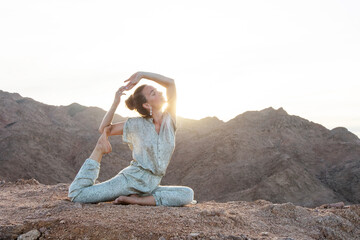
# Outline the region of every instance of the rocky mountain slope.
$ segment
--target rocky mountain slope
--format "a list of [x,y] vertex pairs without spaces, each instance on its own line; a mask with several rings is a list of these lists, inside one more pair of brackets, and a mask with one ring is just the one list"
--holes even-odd
[[328,201],[341,201],[359,203],[360,199],[360,142],[356,135],[341,127],[329,130],[320,125],[297,116],[288,115],[282,108],[275,110],[270,107],[261,111],[248,111],[227,122],[204,129],[194,128],[186,133],[186,137],[181,135],[181,128],[178,135],[181,140],[174,154],[174,160],[163,180],[169,182],[192,186],[200,200],[211,200],[206,196],[211,196],[214,200],[224,202],[232,200],[249,200],[264,199],[276,202],[290,202],[307,206],[316,206]]
[[[195,199],[199,202],[214,200],[220,202],[264,199],[276,203],[292,202],[297,205],[310,206],[318,206],[324,203],[343,201],[347,204],[360,203],[360,139],[345,128],[341,127],[330,130],[318,124],[294,115],[289,115],[282,107],[276,110],[270,107],[259,111],[248,111],[227,122],[210,117],[199,120],[192,120],[178,117],[179,127],[176,137],[176,149],[161,185],[184,185],[192,187],[195,193]],[[45,184],[70,183],[86,158],[90,156],[100,134],[96,131],[106,111],[96,107],[87,107],[74,103],[68,106],[53,106],[44,104],[18,94],[0,91],[0,178],[10,182],[20,178],[28,179],[32,177]],[[110,136],[113,152],[104,156],[102,163],[99,181],[103,181],[112,177],[131,162],[131,152],[127,145],[122,143],[121,136]],[[127,119],[116,114],[113,122],[124,121]]]

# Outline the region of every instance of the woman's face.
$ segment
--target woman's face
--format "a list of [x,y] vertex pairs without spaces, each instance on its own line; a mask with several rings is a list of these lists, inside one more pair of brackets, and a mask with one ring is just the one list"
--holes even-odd
[[147,104],[148,102],[150,104],[152,108],[159,109],[161,109],[164,103],[166,103],[166,101],[164,97],[163,96],[162,92],[158,91],[155,87],[148,85],[144,87],[143,92],[147,100]]

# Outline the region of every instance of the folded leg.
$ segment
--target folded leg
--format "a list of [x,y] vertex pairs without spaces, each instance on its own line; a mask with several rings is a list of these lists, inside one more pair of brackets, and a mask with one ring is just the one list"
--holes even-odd
[[127,177],[120,173],[112,178],[99,184],[95,184],[95,182],[98,177],[100,169],[100,163],[88,157],[80,169],[74,180],[71,184],[69,188],[68,197],[74,202],[94,203],[98,202],[111,201],[122,195],[135,194],[139,192],[128,187],[128,182]]

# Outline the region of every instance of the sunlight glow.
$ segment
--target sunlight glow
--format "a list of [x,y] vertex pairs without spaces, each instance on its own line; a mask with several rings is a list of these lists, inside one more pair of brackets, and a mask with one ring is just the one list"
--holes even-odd
[[[177,115],[188,118],[199,119],[214,115],[225,122],[247,110],[260,110],[271,106],[276,109],[282,107],[290,114],[297,115],[321,124],[330,129],[341,125],[360,136],[360,100],[358,96],[360,82],[360,1],[340,0],[290,1],[283,0],[225,1],[167,1],[163,0],[105,1],[53,1],[41,0],[31,1],[19,0],[15,1],[1,1],[0,6],[0,30],[2,34],[0,41],[0,89],[21,94],[50,105],[67,105],[75,102],[87,106],[96,106],[108,110],[112,103],[116,90],[136,71],[155,72],[175,79],[177,88]],[[131,90],[123,99],[116,113],[123,116],[138,116],[136,112],[126,108],[124,102]],[[165,89],[149,80],[141,80],[140,84],[151,83],[165,94]]]

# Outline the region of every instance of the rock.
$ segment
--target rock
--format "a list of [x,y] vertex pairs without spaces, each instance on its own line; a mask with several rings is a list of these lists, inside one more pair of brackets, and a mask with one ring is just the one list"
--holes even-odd
[[199,235],[201,234],[199,233],[192,232],[194,233],[190,233],[189,236],[194,237],[198,236]]
[[345,142],[355,142],[359,140],[357,136],[349,131],[344,127],[337,127],[333,129],[332,128],[330,138],[332,138],[336,140],[339,140]]
[[82,208],[83,206],[80,202],[76,202],[74,205],[75,208]]
[[24,234],[21,235],[16,239],[21,240],[34,240],[38,239],[41,235],[41,233],[36,229],[34,229]]
[[224,215],[225,211],[221,209],[219,210],[205,210],[200,213],[201,215],[206,216],[219,216]]
[[32,185],[38,185],[40,184],[36,179],[32,178],[30,179],[19,179],[16,181],[16,185],[23,185],[27,184]]
[[324,204],[319,207],[322,208],[337,208],[341,209],[339,208],[344,208],[345,206],[344,202],[338,202],[336,203]]

